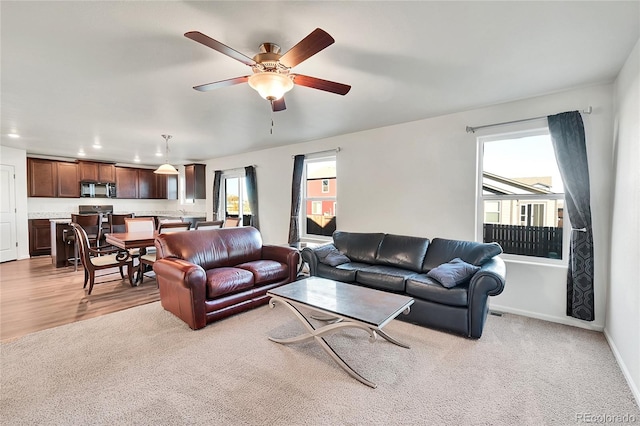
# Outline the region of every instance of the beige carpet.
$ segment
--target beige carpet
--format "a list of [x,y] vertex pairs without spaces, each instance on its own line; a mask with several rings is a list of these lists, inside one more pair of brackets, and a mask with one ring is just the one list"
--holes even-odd
[[363,330],[347,330],[327,338],[346,361],[379,386],[373,390],[350,377],[313,342],[285,346],[268,341],[267,336],[293,336],[303,329],[284,306],[259,308],[194,331],[155,303],[39,332],[1,345],[0,423],[4,425],[155,424],[262,425],[511,425],[580,424],[579,416],[633,416],[640,423],[640,412],[602,334],[517,316],[489,317],[482,339],[470,340],[397,321],[388,324],[386,331],[413,346],[407,350],[380,339],[371,344]]

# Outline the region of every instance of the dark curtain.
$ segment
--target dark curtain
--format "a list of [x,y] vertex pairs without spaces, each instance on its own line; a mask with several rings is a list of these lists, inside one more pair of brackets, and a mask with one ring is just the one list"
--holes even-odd
[[220,204],[221,183],[222,171],[218,170],[214,171],[213,194],[213,220],[219,220],[218,215]]
[[294,158],[291,199],[291,210],[289,234],[288,240],[289,244],[298,243],[300,240],[300,224],[299,217],[300,211],[302,190],[301,192],[303,170],[305,155],[296,155]]
[[594,308],[594,270],[592,226],[590,206],[590,189],[585,136],[582,118],[578,110],[559,114],[548,117],[548,124],[554,149],[565,190],[565,208],[572,226],[569,250],[569,265],[567,283],[567,315],[586,321],[593,321],[595,317]]
[[248,201],[250,209],[252,214],[251,219],[251,225],[259,230],[259,219],[258,196],[257,180],[254,166],[246,166],[245,169],[245,173],[247,196]]

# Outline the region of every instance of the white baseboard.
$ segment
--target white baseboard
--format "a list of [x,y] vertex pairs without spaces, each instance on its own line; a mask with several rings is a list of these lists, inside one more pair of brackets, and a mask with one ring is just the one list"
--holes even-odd
[[617,348],[608,332],[605,327],[604,334],[606,339],[613,353],[617,363],[621,370],[629,386],[638,406],[640,406],[640,389],[638,388],[639,384],[634,383],[633,379],[630,374]]
[[569,317],[560,317],[529,311],[511,308],[509,307],[497,305],[491,303],[489,307],[490,311],[495,311],[514,314],[523,316],[547,321],[596,331],[603,332],[604,328],[602,325],[594,325],[594,324]]

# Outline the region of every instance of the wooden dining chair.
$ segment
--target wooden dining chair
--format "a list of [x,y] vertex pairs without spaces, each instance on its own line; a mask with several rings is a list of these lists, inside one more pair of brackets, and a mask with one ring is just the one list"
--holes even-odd
[[[100,245],[99,241],[102,237],[102,216],[101,212],[96,214],[71,214],[71,222],[76,223],[84,229],[89,239],[89,244],[95,247]],[[76,240],[75,232],[64,232],[64,241],[67,245],[67,251],[73,246],[73,257],[72,259],[67,252],[67,261],[73,259],[74,271],[77,271],[77,269],[79,258],[79,249]]]
[[[177,232],[188,231],[190,230],[191,222],[162,222],[159,227],[159,232],[160,234]],[[142,269],[142,277],[147,268],[151,269],[156,260],[156,253],[154,249],[153,251],[149,252],[140,256],[140,262]]]
[[241,226],[242,220],[242,218],[238,218],[228,217],[224,220],[223,226],[221,227],[225,228],[232,227],[237,227]]
[[121,261],[117,258],[116,254],[118,249],[91,248],[88,235],[82,226],[72,221],[71,225],[74,231],[76,241],[79,251],[79,256],[84,269],[84,289],[89,282],[88,294],[90,295],[94,286],[96,277],[96,271],[111,268],[118,268],[122,279],[124,279],[123,266],[127,266],[127,272],[130,284],[133,285],[133,261],[131,258]]
[[126,232],[126,226],[125,219],[129,219],[134,217],[133,212],[128,214],[108,214],[107,219],[108,217],[108,222],[111,233],[122,233]]
[[222,226],[224,222],[223,220],[218,220],[214,221],[201,221],[197,222],[194,229],[196,230],[215,229],[222,228]]
[[129,233],[132,232],[155,232],[155,221],[153,217],[133,217],[131,218],[124,218],[125,226],[125,232]]

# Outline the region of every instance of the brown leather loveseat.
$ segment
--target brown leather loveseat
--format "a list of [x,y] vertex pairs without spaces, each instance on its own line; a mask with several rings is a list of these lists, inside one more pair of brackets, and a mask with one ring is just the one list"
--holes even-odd
[[158,235],[155,241],[157,251],[156,260],[153,267],[159,287],[162,307],[180,318],[193,329],[199,329],[214,321],[267,303],[269,298],[266,294],[267,290],[296,280],[299,258],[298,250],[285,246],[263,245],[259,231],[252,227],[242,227],[189,231]]

